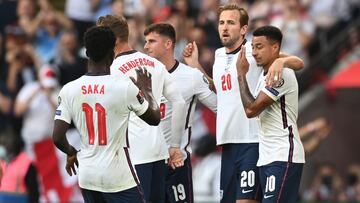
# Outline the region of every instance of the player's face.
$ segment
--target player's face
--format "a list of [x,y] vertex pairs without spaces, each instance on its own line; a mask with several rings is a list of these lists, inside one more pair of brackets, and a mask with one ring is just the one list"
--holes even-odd
[[252,55],[253,55],[258,66],[266,67],[274,58],[276,52],[276,48],[274,44],[273,44],[264,36],[254,36],[252,40]]
[[160,59],[166,52],[166,45],[167,41],[166,38],[157,33],[153,32],[152,32],[145,36],[145,42],[144,49],[147,53],[148,55],[157,59]]
[[220,14],[219,19],[218,30],[220,37],[222,43],[224,47],[229,48],[233,48],[239,46],[243,39],[242,34],[243,36],[246,32],[246,26],[241,27],[240,22],[240,15],[239,11],[235,10],[225,10]]

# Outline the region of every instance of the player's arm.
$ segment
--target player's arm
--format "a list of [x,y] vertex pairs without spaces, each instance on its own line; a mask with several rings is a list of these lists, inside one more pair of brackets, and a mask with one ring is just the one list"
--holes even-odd
[[171,129],[171,133],[169,153],[170,157],[169,165],[174,169],[177,167],[183,166],[183,156],[180,149],[180,146],[185,127],[186,119],[185,102],[178,89],[175,82],[171,77],[169,73],[164,68],[165,80],[163,94],[164,97],[170,102],[172,106]]
[[67,172],[71,177],[72,173],[76,174],[75,165],[78,166],[78,162],[76,157],[77,151],[72,145],[70,145],[66,137],[66,132],[69,128],[69,124],[62,120],[57,119],[54,123],[53,136],[52,135],[53,141],[54,143],[57,148],[66,154],[67,154],[67,159],[66,170]]
[[250,118],[254,117],[260,114],[266,107],[271,105],[274,101],[274,100],[264,93],[260,92],[257,98],[255,99],[252,95],[249,89],[246,77],[246,73],[247,73],[249,68],[249,64],[246,58],[245,53],[245,49],[246,48],[242,47],[238,57],[237,63],[238,81],[240,90],[240,94],[246,115]]
[[184,48],[183,53],[183,57],[185,62],[188,66],[196,68],[201,71],[208,82],[208,85],[209,89],[216,93],[216,89],[213,80],[206,72],[199,62],[198,57],[198,50],[196,42],[195,41],[191,43],[190,43]]
[[266,79],[266,84],[269,86],[273,86],[276,82],[282,78],[282,72],[284,67],[287,67],[292,69],[296,71],[300,70],[304,67],[304,63],[302,59],[296,56],[290,55],[284,53],[280,53],[280,57],[275,60],[269,68]]
[[195,93],[196,96],[198,97],[199,101],[215,113],[216,113],[217,109],[217,97],[215,93],[209,89],[205,79],[203,78],[202,74],[198,71],[197,70],[193,77]]
[[58,97],[59,103],[58,107],[55,114],[55,118],[52,139],[53,137],[53,142],[57,148],[66,154],[67,154],[66,172],[72,177],[72,173],[76,174],[75,165],[78,167],[78,163],[76,155],[77,155],[77,150],[71,145],[69,143],[66,136],[66,133],[69,128],[71,121],[71,119],[64,96],[65,88],[63,88],[60,92]]
[[173,147],[180,147],[181,140],[184,133],[186,117],[185,104],[185,102],[178,89],[175,82],[168,72],[164,72],[165,76],[165,81],[164,85],[163,96],[171,103],[172,107],[172,116],[171,120],[172,126],[171,133],[170,146]]
[[[130,77],[133,82],[141,91],[142,92],[138,92],[137,98],[139,103],[141,104],[144,102],[141,97],[144,96],[148,104],[147,110],[143,113],[142,114],[141,110],[136,110],[137,108],[133,106],[132,108],[139,117],[144,121],[150,125],[157,126],[160,122],[160,112],[159,107],[152,93],[151,74],[146,71],[148,70],[140,68],[136,69],[137,79],[136,81],[133,77]],[[137,109],[141,109],[141,106]],[[143,95],[140,94],[143,93]]]

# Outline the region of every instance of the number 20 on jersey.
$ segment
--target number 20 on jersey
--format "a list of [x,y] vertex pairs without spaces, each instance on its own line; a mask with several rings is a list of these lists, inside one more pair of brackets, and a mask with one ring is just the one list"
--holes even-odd
[[232,89],[231,74],[227,73],[221,76],[221,81],[222,91],[227,91]]

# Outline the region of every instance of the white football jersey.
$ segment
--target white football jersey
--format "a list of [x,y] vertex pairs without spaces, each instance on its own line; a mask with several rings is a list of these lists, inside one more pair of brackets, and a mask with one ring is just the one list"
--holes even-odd
[[[208,86],[208,82],[204,76],[198,69],[192,68],[182,63],[176,62],[173,68],[169,72],[173,77],[176,83],[177,87],[180,91],[185,101],[186,121],[182,125],[185,130],[185,133],[182,137],[181,148],[186,159],[187,154],[184,150],[191,153],[190,143],[192,122],[197,101],[199,100],[210,109],[216,113],[216,94],[211,91]],[[162,127],[167,143],[171,142],[170,141],[171,133],[172,106],[170,102],[164,97],[162,97],[160,107],[162,122],[161,120],[160,126]]]
[[[144,67],[152,76],[152,90],[155,100],[159,105],[163,94],[170,101],[175,102],[177,110],[176,114],[172,121],[176,121],[172,129],[172,135],[179,137],[179,145],[184,131],[183,123],[185,123],[184,101],[180,94],[180,92],[176,90],[176,85],[163,64],[154,58],[140,52],[134,50],[120,54],[116,57],[111,66],[111,74],[117,77],[127,80],[131,76],[136,78],[136,73],[135,69],[138,67]],[[150,126],[134,114],[130,114],[130,120],[128,129],[131,155],[131,157],[135,165],[140,164],[147,163],[169,158],[168,147],[161,129],[159,126]]]
[[266,86],[265,79],[267,77],[262,74],[260,77],[257,89],[255,94],[258,95],[261,90],[263,92],[275,101],[274,103],[266,108],[264,110],[259,116],[259,118],[261,129],[259,145],[259,159],[257,165],[260,166],[268,164],[275,161],[281,161],[297,163],[304,163],[305,159],[303,146],[299,136],[297,125],[298,107],[298,86],[295,74],[293,70],[288,68],[284,68],[280,82],[274,87],[270,87]]
[[[215,53],[215,59],[213,67],[213,79],[217,94],[217,112],[216,127],[217,144],[219,145],[229,143],[255,143],[259,142],[259,127],[256,120],[247,118],[242,103],[240,95],[240,89],[238,84],[236,63],[240,49],[235,50],[234,53],[227,54],[224,47],[223,48],[217,49]],[[258,79],[261,73],[262,69],[256,65],[255,59],[253,58],[251,50],[251,42],[245,43],[246,49],[246,57],[250,65],[249,71],[246,75],[250,90],[252,94],[254,93]]]
[[138,115],[142,115],[148,109],[148,103],[140,93],[138,88],[130,81],[116,79],[110,75],[98,76],[86,76],[86,75],[65,85],[61,90],[58,98],[59,104],[55,114],[55,120],[58,119],[62,120],[70,124],[72,120],[81,135],[81,148],[77,155],[79,163],[79,185],[82,188],[104,192],[119,192],[136,186],[136,174],[129,157],[126,131],[128,125],[129,115],[132,110]]

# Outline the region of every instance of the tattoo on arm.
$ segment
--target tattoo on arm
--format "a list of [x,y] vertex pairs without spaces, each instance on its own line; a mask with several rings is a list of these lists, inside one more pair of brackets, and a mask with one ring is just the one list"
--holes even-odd
[[245,75],[242,75],[238,76],[238,81],[240,89],[240,93],[243,105],[245,109],[250,107],[251,105],[255,100],[250,91],[247,82],[246,77]]

